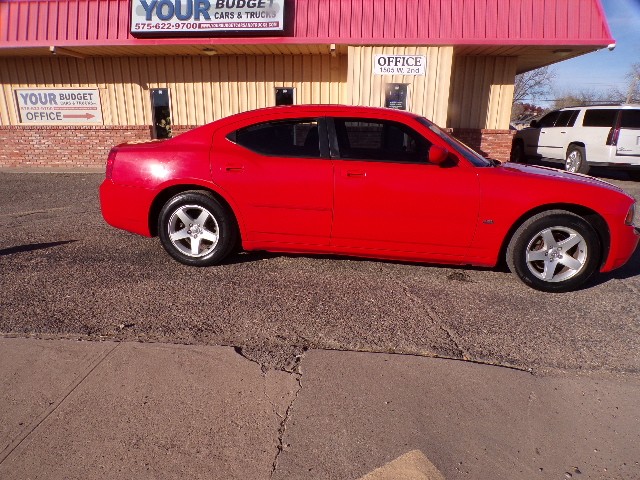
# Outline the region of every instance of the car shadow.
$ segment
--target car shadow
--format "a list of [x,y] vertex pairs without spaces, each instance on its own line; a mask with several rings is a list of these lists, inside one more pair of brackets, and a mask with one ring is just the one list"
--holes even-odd
[[619,280],[626,280],[640,275],[640,249],[638,247],[628,262],[623,266],[611,272],[604,273],[597,276],[590,284],[593,286],[602,284],[614,279]]
[[39,243],[29,244],[0,249],[0,257],[14,254],[46,249],[54,247],[71,243],[77,242],[77,240],[65,240],[67,241],[62,241],[43,243]]
[[[483,271],[499,273],[511,273],[505,262],[501,262],[493,268],[467,265],[444,264],[371,258],[342,255],[320,254],[304,254],[278,253],[262,251],[245,252],[243,251],[226,258],[220,265],[228,265],[249,263],[278,258],[307,258],[320,260],[324,259],[329,260],[342,261],[347,260],[353,262],[371,262],[392,265],[421,266],[448,270],[447,279],[473,283],[471,279],[465,272],[472,271]],[[623,280],[640,276],[640,248],[638,248],[627,263],[622,267],[611,272],[600,274],[578,289],[579,290],[592,288],[613,280]]]
[[307,258],[319,260],[326,260],[360,262],[368,262],[394,265],[421,266],[439,268],[444,268],[463,271],[493,271],[507,273],[509,272],[508,267],[500,265],[493,268],[468,265],[431,263],[422,261],[408,261],[388,259],[383,259],[371,257],[362,257],[346,255],[298,253],[284,253],[260,251],[244,251],[231,255],[222,261],[220,265],[229,265],[247,263],[276,258]]

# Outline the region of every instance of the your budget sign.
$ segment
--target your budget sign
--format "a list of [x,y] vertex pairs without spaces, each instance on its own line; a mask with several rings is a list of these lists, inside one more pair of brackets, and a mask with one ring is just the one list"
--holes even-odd
[[131,33],[138,34],[175,33],[183,35],[212,32],[247,31],[282,31],[284,27],[284,0],[132,0]]
[[75,88],[71,89],[39,88],[32,89],[15,89],[14,93],[21,124],[48,124],[103,124],[103,119],[99,91],[98,89],[85,89]]

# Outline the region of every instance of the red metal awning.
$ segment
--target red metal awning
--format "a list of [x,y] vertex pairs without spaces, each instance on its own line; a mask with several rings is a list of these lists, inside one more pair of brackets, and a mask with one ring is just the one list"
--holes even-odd
[[393,45],[520,45],[543,46],[556,45],[601,47],[614,43],[599,0],[291,0],[287,2],[285,33],[279,36],[168,38],[137,38],[130,34],[130,18],[131,0],[3,0],[0,4],[0,50],[30,47],[141,46],[147,45],[304,44]]

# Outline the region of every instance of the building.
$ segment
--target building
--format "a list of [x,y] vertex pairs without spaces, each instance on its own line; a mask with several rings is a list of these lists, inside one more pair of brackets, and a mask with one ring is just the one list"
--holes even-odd
[[110,146],[126,141],[165,137],[237,112],[276,104],[333,103],[403,108],[428,117],[486,155],[507,161],[511,140],[509,121],[515,75],[614,44],[599,0],[3,0],[0,9],[0,166],[103,166]]

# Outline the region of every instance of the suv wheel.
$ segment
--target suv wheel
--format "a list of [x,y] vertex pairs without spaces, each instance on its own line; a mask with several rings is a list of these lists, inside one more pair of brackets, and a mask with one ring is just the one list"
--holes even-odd
[[565,163],[565,170],[569,172],[576,173],[588,174],[590,168],[588,164],[586,158],[585,148],[580,146],[572,145],[568,148]]
[[511,158],[512,162],[517,163],[525,163],[526,161],[524,146],[521,141],[516,141],[513,145],[511,154]]

